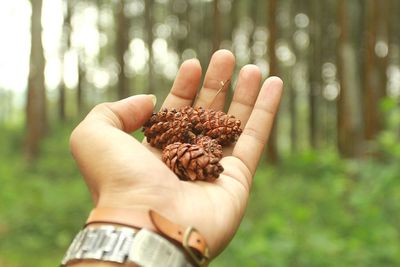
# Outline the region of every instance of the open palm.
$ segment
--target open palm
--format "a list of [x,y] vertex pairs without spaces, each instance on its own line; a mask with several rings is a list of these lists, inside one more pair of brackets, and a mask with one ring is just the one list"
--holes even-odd
[[[200,181],[193,182],[181,181],[161,160],[161,151],[134,139],[129,133],[140,128],[150,116],[153,110],[152,96],[144,95],[134,96],[117,102],[101,104],[95,107],[74,131],[71,136],[71,150],[84,177],[97,207],[105,207],[131,209],[154,209],[178,224],[196,227],[207,240],[212,256],[216,256],[227,244],[237,229],[244,213],[252,181],[258,162],[272,126],[273,119],[278,107],[282,90],[282,83],[279,78],[271,77],[260,86],[261,74],[255,65],[247,65],[240,71],[233,99],[227,112],[241,120],[244,127],[243,132],[236,144],[226,150],[221,161],[224,171],[216,181],[211,183]],[[231,79],[235,63],[234,57],[229,51],[220,50],[213,55],[206,73],[201,91],[197,94],[201,78],[201,68],[198,60],[188,60],[182,64],[172,88],[162,107],[199,106],[222,110],[225,104],[226,90],[217,94],[223,82]]]

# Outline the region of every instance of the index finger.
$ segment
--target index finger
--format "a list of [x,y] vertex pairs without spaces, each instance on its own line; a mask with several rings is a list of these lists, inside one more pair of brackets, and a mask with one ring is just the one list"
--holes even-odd
[[281,79],[277,77],[269,77],[264,83],[257,98],[254,108],[246,125],[234,148],[232,155],[240,159],[247,167],[250,171],[253,176],[256,169],[263,150],[267,142],[273,123],[274,118],[279,106],[283,87],[283,83]]
[[174,82],[171,90],[164,102],[161,108],[177,108],[191,105],[196,95],[198,86],[199,86],[201,77],[201,67],[200,62],[196,59],[190,59],[183,62],[179,70],[176,78]]

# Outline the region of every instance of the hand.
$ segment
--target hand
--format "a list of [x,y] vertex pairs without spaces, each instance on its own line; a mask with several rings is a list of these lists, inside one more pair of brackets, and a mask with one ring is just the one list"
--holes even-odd
[[[211,183],[199,181],[194,182],[180,181],[177,177],[161,160],[161,151],[138,141],[127,133],[140,129],[152,113],[154,96],[138,95],[113,103],[104,103],[96,106],[72,133],[70,142],[72,152],[88,186],[97,207],[110,207],[130,209],[153,209],[176,223],[186,226],[194,226],[207,240],[212,257],[218,255],[233,237],[241,221],[246,207],[254,173],[272,127],[273,120],[279,104],[282,91],[282,81],[276,77],[268,78],[260,88],[261,76],[259,69],[253,65],[247,65],[241,69],[233,98],[228,113],[241,120],[244,130],[236,144],[226,150],[221,161],[224,171],[216,181]],[[226,91],[215,95],[221,86],[222,81],[230,80],[234,69],[235,59],[229,51],[219,50],[212,56],[202,87],[197,98],[196,94],[201,78],[201,68],[199,62],[194,59],[186,61],[181,66],[171,90],[162,107],[180,107],[189,105],[207,107],[222,111],[225,101]]]

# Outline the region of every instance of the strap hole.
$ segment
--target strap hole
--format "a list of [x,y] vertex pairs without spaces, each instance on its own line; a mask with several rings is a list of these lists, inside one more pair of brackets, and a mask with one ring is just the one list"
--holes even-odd
[[198,239],[196,240],[198,244],[199,243],[202,241]]
[[182,235],[182,232],[180,231],[177,232],[179,233],[177,234]]

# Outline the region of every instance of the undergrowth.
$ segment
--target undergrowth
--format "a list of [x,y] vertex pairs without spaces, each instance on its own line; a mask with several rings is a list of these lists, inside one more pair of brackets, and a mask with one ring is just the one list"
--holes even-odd
[[[377,160],[343,160],[333,151],[310,151],[285,157],[280,165],[275,167],[261,163],[255,178],[247,212],[238,232],[228,248],[210,266],[305,266],[309,267],[318,266],[400,266],[400,170],[398,152],[393,146],[383,143],[384,158]],[[68,136],[73,127],[69,125],[53,129],[53,134],[46,139],[42,147],[42,156],[33,164],[27,164],[21,156],[22,140],[20,129],[2,129],[0,135],[0,264],[7,266],[21,266],[38,267],[57,266],[71,239],[82,225],[91,207],[91,200],[68,149]]]

